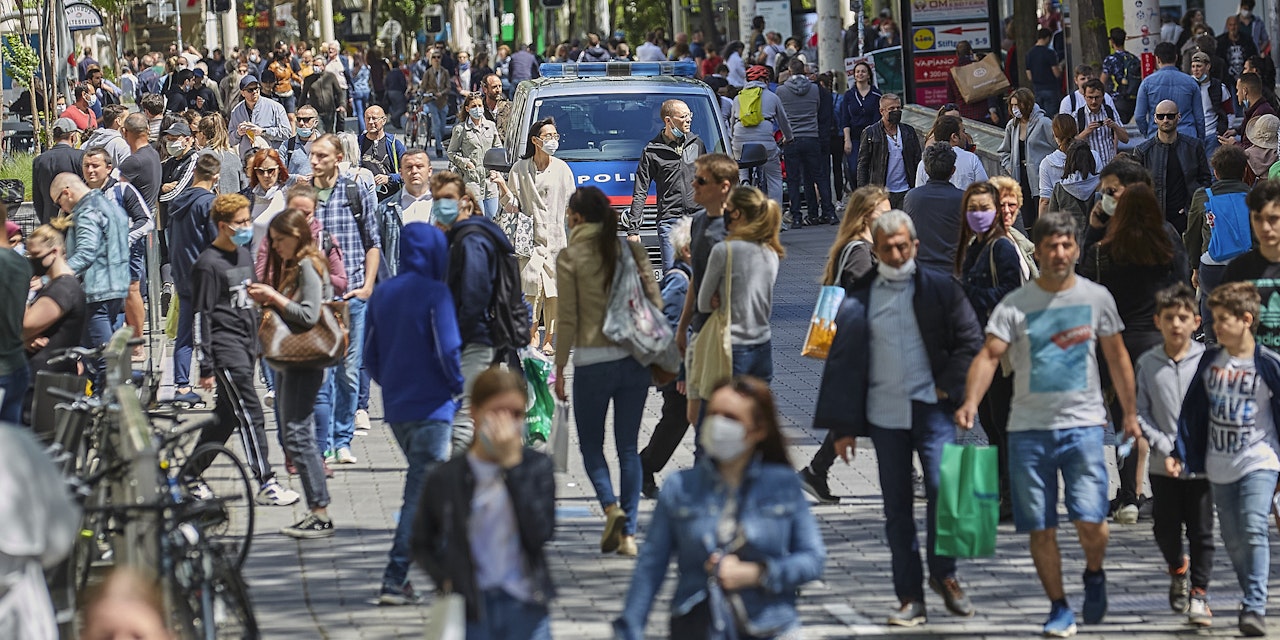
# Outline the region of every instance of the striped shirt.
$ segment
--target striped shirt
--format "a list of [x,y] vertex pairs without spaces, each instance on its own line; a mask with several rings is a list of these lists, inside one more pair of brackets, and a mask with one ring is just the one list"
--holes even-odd
[[912,425],[912,401],[936,404],[937,398],[928,358],[915,314],[914,303],[915,277],[896,282],[878,275],[872,286],[869,298],[868,322],[870,329],[870,371],[867,398],[867,419],[874,426],[890,429],[910,429]]
[[[1097,169],[1101,172],[1102,166],[1110,162],[1117,155],[1116,134],[1111,128],[1104,125],[1098,128],[1088,136],[1088,141],[1092,150],[1098,155],[1102,163]],[[1093,122],[1104,122],[1110,115],[1114,121],[1116,116],[1114,110],[1108,112],[1108,108],[1104,105],[1097,113],[1090,112],[1087,105],[1079,108],[1076,114],[1077,124],[1083,120],[1086,127]]]

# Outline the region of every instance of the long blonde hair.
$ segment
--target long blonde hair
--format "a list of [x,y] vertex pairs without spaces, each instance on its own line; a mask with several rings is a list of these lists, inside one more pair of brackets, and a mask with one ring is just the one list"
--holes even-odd
[[54,226],[52,223],[42,225],[33,230],[31,234],[27,236],[26,242],[28,247],[33,243],[39,243],[52,249],[65,249],[65,237],[62,232]]
[[837,236],[830,249],[822,279],[822,285],[837,285],[841,276],[838,272],[840,259],[847,245],[864,234],[870,226],[870,215],[877,205],[890,197],[887,189],[878,185],[866,185],[855,190],[848,201],[842,222],[837,232]]
[[737,211],[742,215],[734,224],[725,240],[742,240],[765,245],[776,253],[779,258],[785,257],[785,250],[780,243],[779,234],[782,217],[781,207],[778,202],[768,198],[766,194],[755,187],[747,186],[737,186],[730,192],[726,208]]
[[221,115],[217,113],[212,113],[201,118],[198,129],[205,137],[209,148],[215,150],[222,151],[231,149],[226,125]]

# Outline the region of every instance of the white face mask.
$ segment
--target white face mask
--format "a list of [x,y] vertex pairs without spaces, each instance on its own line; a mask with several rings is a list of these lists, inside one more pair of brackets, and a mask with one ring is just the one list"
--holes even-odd
[[1101,205],[1104,212],[1109,216],[1113,216],[1117,205],[1117,198],[1111,194],[1102,194]]
[[730,461],[738,458],[748,449],[745,440],[746,430],[744,425],[732,419],[718,415],[710,415],[705,418],[700,437],[700,443],[710,458],[718,462]]
[[1011,113],[1015,119],[1022,119],[1022,113],[1019,107],[1011,107]]
[[559,141],[555,140],[548,140],[543,143],[542,147],[545,152],[550,155],[554,156],[559,146]]
[[903,281],[909,279],[913,275],[916,270],[916,263],[913,257],[906,261],[901,267],[893,267],[884,262],[879,262],[877,266],[878,273],[886,279],[893,281]]

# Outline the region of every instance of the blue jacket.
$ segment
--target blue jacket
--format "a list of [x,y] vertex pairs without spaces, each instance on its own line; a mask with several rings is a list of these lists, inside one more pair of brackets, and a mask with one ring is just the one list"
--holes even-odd
[[1155,130],[1154,114],[1156,106],[1163,100],[1172,100],[1177,104],[1180,115],[1178,131],[1199,140],[1203,140],[1205,136],[1205,126],[1201,92],[1198,83],[1189,75],[1184,73],[1175,66],[1168,66],[1157,70],[1143,79],[1138,92],[1136,103],[1134,121],[1142,135],[1146,136]]
[[215,196],[212,191],[202,188],[188,187],[174,198],[169,205],[167,227],[169,256],[175,287],[180,294],[188,297],[191,293],[191,270],[200,253],[209,247],[218,234],[217,227],[210,217],[211,206]]
[[[869,351],[870,330],[868,315],[871,286],[878,274],[873,270],[858,283],[842,304],[836,319],[836,331],[821,381],[814,421],[815,428],[834,430],[839,436],[869,436],[871,431],[866,414],[866,401],[870,368]],[[913,306],[935,384],[954,403],[962,402],[967,373],[972,360],[983,344],[983,333],[972,307],[959,283],[949,274],[918,266],[914,276],[915,292]]]
[[[826,554],[821,535],[795,472],[789,466],[763,462],[758,456],[746,469],[740,491],[738,520],[746,538],[746,546],[737,553],[743,561],[763,562],[766,567],[763,587],[739,591],[750,620],[747,633],[768,638],[799,626],[795,603],[799,586],[822,577]],[[673,555],[677,564],[677,584],[672,600],[672,616],[683,615],[708,598],[706,560],[718,548],[715,542],[717,525],[726,497],[714,464],[705,458],[693,468],[679,472],[664,483],[627,592],[623,613],[613,624],[618,636],[627,640],[643,639],[646,622]]]
[[[498,279],[497,260],[499,256],[512,253],[513,249],[504,232],[492,221],[482,216],[473,216],[452,226],[448,232],[450,256],[448,274],[448,283],[456,304],[458,321],[461,328],[463,344],[480,344],[492,346],[494,342],[490,329],[493,283]],[[480,227],[481,233],[461,232],[471,226]]]
[[689,287],[692,269],[688,263],[682,260],[675,260],[671,269],[667,271],[659,284],[661,297],[663,302],[663,312],[670,325],[675,329],[681,315]]
[[131,223],[124,211],[113,201],[96,190],[92,190],[76,204],[72,211],[74,223],[66,236],[67,265],[82,279],[87,302],[92,303],[115,299],[124,299],[127,295],[130,282],[129,264],[130,250],[128,238]]
[[382,386],[386,420],[391,423],[427,420],[451,421],[457,408],[454,398],[464,392],[460,361],[462,346],[451,293],[445,283],[448,250],[444,233],[432,225],[412,223],[403,232],[401,273],[376,288],[366,310],[365,362],[371,378]]
[[[1205,372],[1216,360],[1223,348],[1216,346],[1206,350],[1202,356],[1183,403],[1181,413],[1178,419],[1178,432],[1174,450],[1169,456],[1184,462],[1184,473],[1205,474],[1205,461],[1209,430],[1209,399],[1205,384]],[[1272,392],[1270,399],[1272,417],[1280,430],[1280,399],[1274,391],[1280,390],[1280,355],[1257,343],[1254,355],[1257,371]]]

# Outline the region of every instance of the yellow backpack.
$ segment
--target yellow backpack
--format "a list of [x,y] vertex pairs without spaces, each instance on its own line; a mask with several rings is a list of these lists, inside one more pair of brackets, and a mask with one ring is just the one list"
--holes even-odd
[[744,126],[751,127],[759,126],[764,120],[762,109],[762,99],[763,87],[748,87],[739,92],[738,97],[739,101],[739,120]]

